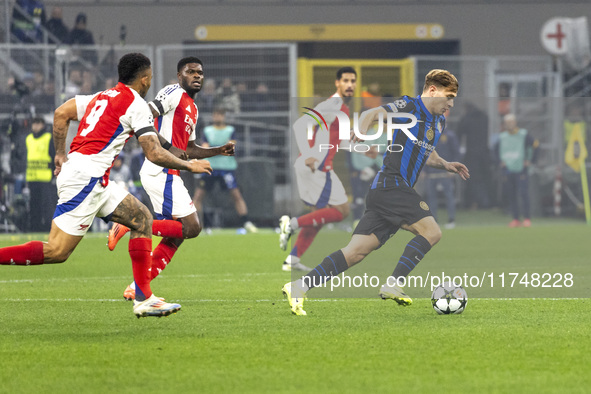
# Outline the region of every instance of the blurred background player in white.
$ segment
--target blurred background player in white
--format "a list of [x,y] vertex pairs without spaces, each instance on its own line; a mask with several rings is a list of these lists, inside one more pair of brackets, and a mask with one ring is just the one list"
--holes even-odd
[[[349,115],[348,103],[353,95],[356,87],[357,73],[353,67],[343,67],[337,71],[335,80],[336,92],[328,99],[317,105],[314,110],[322,114],[328,126],[328,130],[320,127],[316,128],[314,138],[308,142],[306,133],[309,116],[302,116],[295,122],[293,127],[300,154],[294,165],[300,197],[307,206],[311,207],[312,212],[301,216],[291,218],[285,215],[280,218],[280,249],[286,250],[290,237],[296,230],[301,228],[293,248],[281,267],[285,271],[298,270],[307,271],[311,269],[300,263],[301,256],[305,253],[324,224],[342,221],[349,213],[349,203],[344,187],[333,169],[333,159],[340,144],[339,135],[339,125],[335,112],[340,111]],[[332,145],[331,149],[313,149],[318,140],[323,140]]]
[[[209,159],[213,170],[211,175],[198,175],[199,179],[194,195],[194,202],[198,212],[202,212],[202,205],[203,199],[207,191],[211,190],[215,187],[215,183],[219,182],[230,194],[234,203],[235,209],[240,218],[241,225],[247,231],[253,233],[259,232],[257,228],[248,218],[248,209],[237,183],[236,176],[237,163],[235,157],[225,156],[220,156]],[[234,136],[235,128],[226,123],[225,108],[218,107],[214,109],[212,116],[213,124],[204,128],[203,133],[204,141],[202,146],[205,147],[234,143]]]
[[[204,148],[195,144],[195,128],[198,117],[198,109],[194,102],[194,96],[201,88],[205,76],[201,60],[195,57],[184,57],[177,63],[177,84],[169,85],[160,90],[155,99],[149,103],[158,131],[161,145],[182,157],[195,158],[205,158],[220,154],[227,155],[234,155],[234,144],[230,143],[214,148]],[[202,229],[192,200],[180,176],[179,170],[166,168],[151,161],[147,157],[140,172],[142,185],[149,196],[158,220],[153,221],[152,234],[164,237],[152,254],[151,281],[164,269],[171,260],[184,239],[197,237]],[[115,225],[109,233],[108,247],[112,251],[120,239],[130,229],[122,225]],[[136,284],[132,283],[124,292],[124,297],[129,300],[135,298]]]
[[[181,305],[166,303],[151,293],[149,271],[152,262],[151,215],[148,209],[134,197],[114,183],[109,183],[109,174],[112,164],[129,138],[135,134],[147,158],[156,163],[171,168],[188,170],[192,172],[209,172],[211,168],[208,162],[195,160],[188,161],[180,160],[162,148],[153,125],[153,117],[147,104],[143,99],[151,86],[152,72],[150,60],[142,54],[130,53],[121,58],[118,65],[119,83],[114,88],[89,96],[77,96],[63,104],[55,111],[53,135],[56,153],[55,162],[59,200],[54,215],[48,242],[33,241],[22,245],[0,248],[0,265],[33,265],[64,262],[69,257],[85,234],[96,216],[124,224],[132,229],[129,248],[134,278],[138,289],[134,303],[134,312],[137,317],[152,316],[166,316],[181,309]],[[66,138],[70,120],[80,120],[78,132],[71,144],[71,150],[66,158]]]

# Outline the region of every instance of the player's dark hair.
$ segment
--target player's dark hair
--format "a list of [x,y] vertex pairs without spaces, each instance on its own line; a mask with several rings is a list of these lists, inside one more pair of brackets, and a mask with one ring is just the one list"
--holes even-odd
[[215,107],[212,112],[213,113],[215,113],[225,115],[226,113],[226,108],[222,107]]
[[195,57],[185,57],[180,60],[177,65],[177,72],[180,72],[186,64],[195,63],[199,64],[203,66],[203,64],[201,60],[199,58]]
[[126,84],[130,84],[138,78],[140,74],[151,67],[151,63],[149,58],[144,55],[140,53],[128,53],[122,57],[119,61],[118,66],[118,78],[119,82]]
[[427,90],[430,86],[434,85],[438,88],[448,89],[456,93],[458,89],[458,81],[456,77],[447,70],[439,69],[433,69],[427,74],[425,78],[425,82],[423,90]]
[[351,73],[357,76],[357,74],[354,68],[352,67],[346,66],[348,67],[343,67],[339,69],[336,73],[336,79],[339,80],[341,79],[343,74],[347,73]]

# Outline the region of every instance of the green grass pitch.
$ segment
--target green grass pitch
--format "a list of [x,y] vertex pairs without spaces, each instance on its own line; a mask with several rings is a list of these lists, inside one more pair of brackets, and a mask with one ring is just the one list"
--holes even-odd
[[[586,393],[591,389],[591,303],[589,299],[591,228],[581,224],[547,222],[528,229],[508,229],[503,226],[468,226],[445,231],[443,238],[413,273],[503,272],[574,272],[575,287],[559,291],[560,298],[543,297],[542,289],[490,289],[480,298],[471,297],[463,315],[439,316],[432,309],[427,288],[408,291],[416,300],[409,308],[377,299],[377,289],[371,289],[367,296],[337,298],[311,292],[306,317],[292,317],[279,289],[291,276],[279,269],[285,254],[277,248],[277,236],[270,231],[259,234],[238,235],[229,231],[220,231],[185,242],[170,265],[153,284],[155,294],[182,304],[182,311],[166,318],[135,319],[130,302],[123,301],[122,292],[132,279],[126,237],[114,252],[107,252],[105,235],[88,234],[66,264],[33,267],[0,267],[0,393],[144,393],[289,392],[317,393],[334,392]],[[367,268],[383,277],[389,274],[411,235],[401,232],[367,261]],[[323,257],[347,243],[348,233],[325,230],[302,262],[314,267]],[[29,237],[1,236],[0,247],[25,242]],[[365,262],[350,271],[359,273]],[[479,291],[467,289],[469,298]]]

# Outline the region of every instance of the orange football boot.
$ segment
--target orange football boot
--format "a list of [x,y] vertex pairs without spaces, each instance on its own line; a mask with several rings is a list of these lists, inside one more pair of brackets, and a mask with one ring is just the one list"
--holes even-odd
[[113,251],[119,241],[126,233],[130,231],[131,230],[127,227],[121,224],[117,223],[115,223],[111,230],[109,230],[108,240],[108,244],[107,244],[110,251]]

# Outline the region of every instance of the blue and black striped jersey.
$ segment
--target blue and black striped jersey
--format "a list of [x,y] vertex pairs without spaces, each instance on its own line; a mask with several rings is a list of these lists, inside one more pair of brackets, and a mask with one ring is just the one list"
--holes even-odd
[[[414,115],[417,119],[417,124],[409,130],[418,140],[412,141],[401,129],[394,129],[392,140],[388,142],[389,147],[402,147],[402,152],[397,149],[385,149],[383,166],[376,176],[371,186],[372,189],[398,186],[402,180],[406,185],[413,187],[429,155],[433,151],[445,127],[445,117],[441,115],[433,116],[426,108],[420,96],[416,97],[403,96],[382,107],[388,112],[409,113]],[[409,123],[411,119],[399,118],[394,118],[393,123]]]

